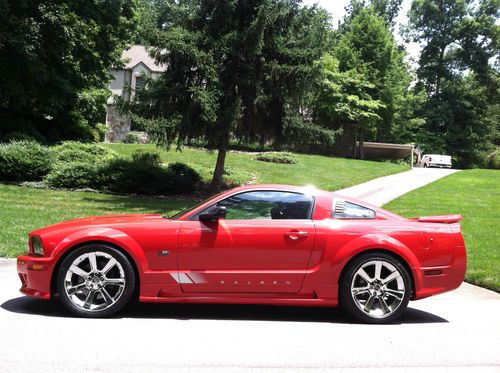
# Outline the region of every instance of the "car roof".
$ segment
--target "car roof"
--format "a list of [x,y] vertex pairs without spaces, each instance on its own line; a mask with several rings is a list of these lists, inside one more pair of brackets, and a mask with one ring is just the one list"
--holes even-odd
[[315,195],[330,193],[326,191],[318,189],[313,186],[298,186],[282,184],[253,184],[249,185],[246,185],[234,188],[230,190],[232,193],[239,192],[257,190],[268,190],[283,191],[303,193]]

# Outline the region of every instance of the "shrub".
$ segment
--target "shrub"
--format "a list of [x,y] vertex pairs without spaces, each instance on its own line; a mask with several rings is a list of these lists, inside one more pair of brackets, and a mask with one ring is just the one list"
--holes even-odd
[[294,154],[286,152],[270,152],[266,153],[262,153],[257,155],[256,158],[258,160],[268,162],[286,164],[294,164],[298,162],[298,161]]
[[81,189],[85,188],[100,189],[104,188],[104,183],[100,169],[101,165],[88,162],[75,161],[77,162],[62,162],[56,163],[53,169],[46,177],[44,181],[50,186],[56,188]]
[[498,148],[487,156],[487,166],[492,169],[500,169],[500,147],[498,147]]
[[135,133],[132,132],[128,133],[124,141],[124,143],[132,144],[136,144],[140,143],[140,141],[139,136]]
[[164,195],[189,192],[193,190],[201,179],[198,173],[190,167],[180,163],[171,164],[166,168],[162,167],[159,153],[154,151],[138,151],[133,154],[131,159],[121,158],[114,159],[109,162],[107,167],[102,171],[104,182],[111,191],[122,193],[133,193],[151,195]]
[[49,149],[34,141],[14,141],[9,143],[0,145],[0,180],[17,181],[37,181],[42,180],[44,176],[48,174],[51,169],[53,161],[52,154]]
[[51,149],[54,153],[56,162],[78,162],[101,163],[108,159],[116,157],[116,153],[106,147],[92,143],[82,143],[74,141],[67,141]]
[[161,158],[160,153],[156,151],[146,150],[136,150],[132,155],[132,159],[133,161],[138,163],[142,163],[147,166],[161,166]]
[[197,184],[201,181],[201,177],[199,173],[189,166],[182,163],[173,163],[168,165],[167,170],[169,176],[171,187],[170,193],[174,194],[192,192],[195,188]]

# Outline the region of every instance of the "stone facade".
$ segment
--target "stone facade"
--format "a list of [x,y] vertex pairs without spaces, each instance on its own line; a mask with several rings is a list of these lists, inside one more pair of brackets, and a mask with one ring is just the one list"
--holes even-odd
[[122,141],[126,140],[127,135],[130,131],[131,127],[131,119],[127,116],[119,113],[114,106],[108,105],[107,110],[106,116],[107,130],[105,134],[105,142],[113,142]]

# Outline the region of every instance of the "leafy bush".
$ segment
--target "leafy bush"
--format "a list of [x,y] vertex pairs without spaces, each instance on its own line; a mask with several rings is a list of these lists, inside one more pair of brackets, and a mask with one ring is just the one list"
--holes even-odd
[[46,184],[52,187],[57,188],[82,189],[85,188],[99,189],[103,188],[104,184],[102,175],[100,171],[100,165],[88,162],[75,161],[77,162],[57,162],[51,172],[46,176],[45,180]]
[[266,153],[262,153],[257,155],[256,158],[258,160],[268,162],[286,164],[294,164],[298,162],[298,161],[294,154],[286,152],[270,152]]
[[51,169],[53,161],[52,154],[49,149],[34,141],[14,141],[9,143],[0,145],[0,180],[17,181],[38,181],[48,174]]
[[122,193],[133,193],[151,195],[164,195],[189,192],[195,189],[196,185],[201,179],[198,173],[190,167],[180,163],[171,164],[166,168],[162,167],[159,153],[154,151],[137,151],[132,155],[132,159],[120,158],[111,160],[106,168],[101,171],[106,184],[111,191]]
[[116,157],[116,153],[106,147],[92,143],[82,143],[74,141],[66,141],[60,145],[53,147],[52,150],[54,153],[56,162],[78,162],[101,163],[108,159]]
[[152,166],[156,167],[161,165],[161,158],[160,153],[156,151],[146,150],[137,150],[132,154],[132,158],[134,162],[142,163],[146,166]]
[[492,169],[500,169],[500,147],[498,148],[487,156],[487,166]]
[[131,144],[136,144],[140,143],[140,141],[139,136],[135,133],[132,132],[128,133],[124,141],[124,143]]
[[167,170],[169,177],[170,181],[171,189],[170,193],[174,194],[192,192],[195,188],[197,184],[201,181],[201,177],[199,173],[189,166],[182,163],[173,163],[168,165]]

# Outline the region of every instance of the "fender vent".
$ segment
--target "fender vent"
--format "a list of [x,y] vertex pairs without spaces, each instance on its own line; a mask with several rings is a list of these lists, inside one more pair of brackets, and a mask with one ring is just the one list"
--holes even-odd
[[334,211],[334,216],[342,216],[344,212],[344,208],[345,202],[340,200],[338,201],[336,201]]

